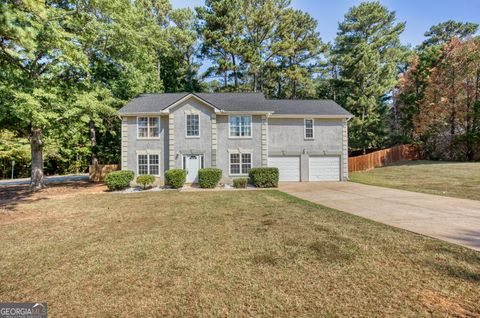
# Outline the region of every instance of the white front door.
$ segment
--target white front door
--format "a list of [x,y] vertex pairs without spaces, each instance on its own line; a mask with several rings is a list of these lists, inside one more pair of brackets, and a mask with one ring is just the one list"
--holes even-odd
[[185,158],[185,168],[187,171],[186,183],[194,183],[198,182],[198,171],[201,167],[201,155],[186,155]]

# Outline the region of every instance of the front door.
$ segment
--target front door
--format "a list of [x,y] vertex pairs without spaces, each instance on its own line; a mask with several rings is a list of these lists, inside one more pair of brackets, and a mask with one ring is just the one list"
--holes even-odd
[[189,183],[194,183],[198,182],[198,171],[201,167],[201,155],[186,155],[185,158],[185,168],[187,172],[186,182]]

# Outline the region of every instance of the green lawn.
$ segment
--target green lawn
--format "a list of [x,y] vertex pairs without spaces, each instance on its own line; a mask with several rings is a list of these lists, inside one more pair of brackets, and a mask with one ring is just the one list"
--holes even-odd
[[395,165],[379,168],[366,172],[349,173],[350,181],[373,185],[426,193],[455,197],[480,200],[480,162],[469,163],[426,161],[410,161]]
[[17,205],[15,212],[5,211],[0,214],[0,301],[47,301],[51,317],[93,316],[104,317],[124,316],[191,317],[265,316],[270,317],[369,316],[417,316],[480,315],[480,253],[465,248],[407,232],[297,199],[277,191],[194,192],[190,193],[169,191],[158,193],[81,195],[67,198],[42,200],[33,203]]

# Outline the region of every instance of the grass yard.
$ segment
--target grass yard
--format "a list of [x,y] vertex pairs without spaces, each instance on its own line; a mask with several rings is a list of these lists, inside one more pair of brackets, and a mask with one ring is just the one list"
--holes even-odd
[[385,167],[377,168],[367,172],[358,172],[349,174],[350,181],[366,184],[412,191],[469,199],[480,200],[480,162],[471,162],[467,163],[449,162],[427,161],[411,161]]
[[0,301],[47,301],[51,317],[97,316],[101,317],[134,316],[206,317],[215,316],[317,317],[322,316],[480,316],[480,253],[377,223],[300,200],[277,191],[183,192],[168,191],[157,193],[119,194],[88,194],[16,204],[12,210],[6,209],[0,214]]

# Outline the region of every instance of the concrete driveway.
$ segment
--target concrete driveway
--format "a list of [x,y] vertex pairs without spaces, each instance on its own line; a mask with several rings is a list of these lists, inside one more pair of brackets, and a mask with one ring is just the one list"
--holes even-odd
[[445,197],[360,184],[349,182],[286,182],[279,185],[280,190],[303,199],[393,226],[468,247],[480,251],[480,201]]

